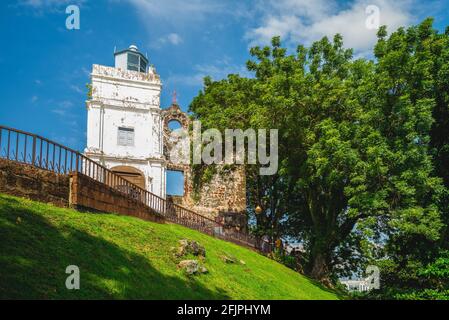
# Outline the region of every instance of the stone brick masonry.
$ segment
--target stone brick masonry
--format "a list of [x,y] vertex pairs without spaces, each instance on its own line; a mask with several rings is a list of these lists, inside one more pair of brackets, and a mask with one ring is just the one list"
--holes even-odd
[[66,175],[62,175],[26,164],[22,164],[4,159],[0,159],[0,193],[4,193],[16,196],[28,198],[37,201],[51,203],[58,206],[65,207],[69,205],[69,177]]
[[178,121],[183,129],[187,131],[190,124],[190,120],[187,114],[181,111],[180,107],[176,104],[173,104],[167,109],[162,112],[164,131],[164,153],[167,158],[167,169],[183,172],[184,176],[184,193],[182,197],[176,196],[167,196],[168,200],[226,225],[230,227],[237,227],[241,230],[246,229],[246,183],[245,172],[243,166],[237,166],[232,170],[223,170],[225,165],[217,165],[217,171],[210,180],[202,184],[195,193],[195,188],[193,178],[193,168],[187,164],[183,164],[173,163],[169,156],[174,144],[170,139],[171,131],[168,125],[170,121]]
[[111,187],[82,174],[76,172],[70,173],[70,196],[69,200],[71,205],[72,206],[78,209],[93,209],[102,212],[109,212],[138,217],[141,219],[159,222],[164,221],[163,217],[154,212],[151,208],[145,205],[140,201],[132,199]]
[[163,218],[141,202],[130,198],[118,191],[104,184],[82,174],[74,172],[69,175],[62,175],[26,164],[19,163],[5,159],[0,159],[0,193],[3,193],[26,198],[37,201],[49,203],[62,207],[73,207],[77,209],[96,210],[94,211],[105,212],[134,216],[142,219],[161,222]]

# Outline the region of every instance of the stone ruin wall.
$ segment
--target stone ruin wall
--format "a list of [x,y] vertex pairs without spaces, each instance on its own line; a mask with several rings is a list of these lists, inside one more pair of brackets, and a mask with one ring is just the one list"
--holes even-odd
[[167,159],[167,170],[181,171],[184,175],[184,196],[167,196],[167,198],[175,203],[215,220],[222,222],[226,225],[241,230],[246,228],[246,182],[244,170],[242,166],[235,166],[231,169],[222,165],[216,165],[216,172],[209,181],[202,183],[199,188],[195,190],[192,167],[190,165],[174,163],[170,161],[170,152],[173,146],[173,142],[169,139],[171,131],[168,126],[168,123],[173,120],[178,121],[183,129],[188,130],[190,122],[188,115],[181,111],[178,105],[174,104],[162,112],[164,131],[164,153]]

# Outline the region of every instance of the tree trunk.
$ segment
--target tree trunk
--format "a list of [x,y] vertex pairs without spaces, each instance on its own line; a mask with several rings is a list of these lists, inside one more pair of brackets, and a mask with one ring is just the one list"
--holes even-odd
[[327,286],[332,286],[332,284],[329,277],[329,271],[328,262],[325,255],[321,253],[320,253],[313,257],[312,264],[310,274],[311,277],[317,280]]
[[309,263],[309,275],[316,280],[329,287],[333,287],[330,277],[330,251],[329,246],[321,242],[322,243],[317,243],[312,246]]

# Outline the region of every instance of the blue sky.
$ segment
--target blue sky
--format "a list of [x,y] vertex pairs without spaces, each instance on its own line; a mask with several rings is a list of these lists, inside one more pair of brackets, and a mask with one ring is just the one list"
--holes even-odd
[[[191,100],[202,87],[202,78],[207,75],[218,80],[230,73],[246,74],[245,66],[250,45],[266,44],[273,35],[281,35],[286,46],[293,48],[299,43],[307,44],[325,35],[331,35],[337,32],[342,33],[348,46],[355,48],[356,55],[368,57],[375,40],[375,30],[368,30],[364,25],[367,16],[365,9],[368,4],[378,5],[380,12],[380,23],[390,25],[390,30],[402,25],[408,25],[418,22],[427,16],[434,16],[436,28],[443,29],[448,24],[449,6],[448,1],[428,0],[425,4],[412,0],[366,0],[343,1],[321,0],[254,0],[248,1],[226,0],[79,0],[13,0],[0,2],[0,34],[1,38],[0,63],[1,72],[0,83],[1,102],[0,113],[0,123],[9,126],[39,134],[76,149],[83,151],[86,141],[86,112],[85,105],[86,89],[92,64],[113,65],[113,48],[122,49],[135,43],[142,52],[147,52],[151,64],[155,66],[163,81],[162,107],[170,105],[172,91],[176,89],[179,103],[185,111]],[[80,6],[81,30],[66,30],[65,25],[66,15],[65,8],[70,4],[76,4]]]

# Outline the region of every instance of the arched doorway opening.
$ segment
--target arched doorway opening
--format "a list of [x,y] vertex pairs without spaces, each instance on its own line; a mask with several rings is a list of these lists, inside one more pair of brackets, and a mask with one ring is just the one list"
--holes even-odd
[[181,171],[168,169],[167,171],[166,169],[166,191],[167,195],[172,196],[178,196],[182,197],[184,194],[184,173]]
[[111,168],[111,171],[130,182],[136,185],[145,190],[145,177],[141,171],[133,167],[127,166],[118,166]]

